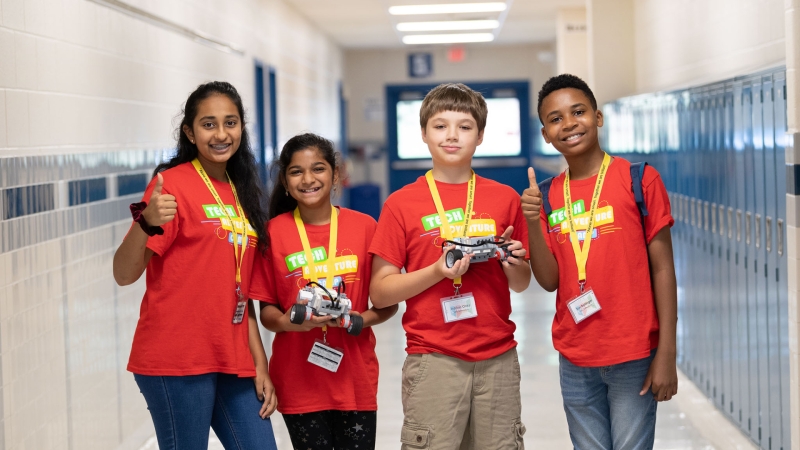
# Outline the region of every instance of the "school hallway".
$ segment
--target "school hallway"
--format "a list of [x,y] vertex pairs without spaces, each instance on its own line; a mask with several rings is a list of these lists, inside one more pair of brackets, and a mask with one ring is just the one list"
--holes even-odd
[[[524,437],[526,449],[543,450],[571,449],[565,414],[563,410],[558,377],[558,353],[553,349],[550,329],[555,309],[554,304],[555,294],[546,292],[535,285],[519,295],[512,292],[512,320],[517,324],[516,337],[521,369],[522,420],[527,430]],[[695,386],[679,371],[679,393],[671,401],[659,403],[654,450],[754,450],[758,448],[717,410]],[[390,321],[375,328],[378,355],[380,362],[379,401],[376,450],[400,449],[399,437],[403,419],[400,391],[401,381],[400,376],[405,354],[405,339],[400,320],[404,307]],[[292,446],[280,413],[273,414],[273,425],[279,450],[290,450]],[[222,444],[212,435],[208,450],[223,450]],[[153,437],[140,450],[154,450],[158,447]]]
[[[800,0],[292,0],[0,0],[0,450],[156,450],[153,420],[129,366],[142,310],[147,278],[162,280],[157,268],[120,287],[113,271],[115,254],[132,226],[131,206],[140,203],[156,168],[174,156],[189,93],[213,80],[229,83],[241,96],[241,119],[255,166],[249,172],[264,191],[281,185],[276,164],[283,147],[301,133],[314,133],[332,142],[343,163],[332,203],[378,219],[390,195],[423,178],[432,165],[431,150],[419,135],[423,99],[439,84],[464,83],[486,99],[486,128],[469,163],[477,176],[507,185],[518,195],[531,186],[527,168],[532,167],[539,182],[563,173],[568,161],[541,131],[553,111],[541,111],[538,95],[547,81],[560,74],[575,74],[592,88],[591,106],[603,119],[594,127],[600,148],[612,157],[646,164],[659,173],[665,192],[653,213],[669,208],[677,290],[677,360],[680,392],[671,401],[658,404],[655,449],[800,450]],[[511,295],[521,371],[522,416],[526,449],[572,449],[561,399],[558,360],[550,334],[556,299],[532,282],[525,293]],[[401,371],[406,355],[402,302],[396,316],[375,328],[380,374],[378,392],[377,449],[399,449],[402,424]],[[627,246],[604,244],[628,237],[632,221],[610,203],[598,205],[591,258],[601,258],[609,287],[645,264],[623,267],[610,252]],[[177,282],[184,297],[222,308],[213,295],[185,294],[191,289],[211,293],[205,274],[230,265],[203,263]],[[170,302],[172,325],[149,330],[200,329],[199,337],[214,336],[191,315],[220,318],[209,309]],[[479,236],[492,232],[504,213],[478,210],[469,222],[461,203],[444,212]],[[206,237],[236,242],[209,200],[198,201],[201,226],[221,225]],[[184,345],[167,337],[145,347],[153,355],[175,343],[175,355],[209,354],[210,345]],[[433,202],[412,221],[428,235],[443,223]],[[547,216],[548,226],[566,240],[564,207]],[[279,450],[292,448],[279,413],[272,420]],[[572,203],[573,215],[579,225],[590,216],[590,196]],[[175,357],[156,374],[174,373]],[[261,329],[268,354],[273,334]],[[510,204],[492,195],[491,208]],[[209,449],[221,450],[221,443],[211,435]],[[560,201],[562,189],[549,193]]]

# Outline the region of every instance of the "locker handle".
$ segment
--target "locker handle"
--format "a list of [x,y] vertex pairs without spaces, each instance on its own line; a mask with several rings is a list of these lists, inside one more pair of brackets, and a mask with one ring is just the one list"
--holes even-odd
[[709,227],[709,202],[705,201],[703,204],[702,227],[705,231],[708,231]]
[[731,239],[733,238],[733,227],[734,229],[733,222],[733,208],[729,206],[728,211],[728,238]]
[[761,215],[757,213],[755,216],[755,242],[756,248],[760,248],[761,240]]
[[[720,236],[724,237],[725,236],[724,223],[725,207],[723,205],[719,205],[719,230]],[[728,227],[729,225],[730,227],[730,221],[729,223]]]
[[691,215],[689,210],[690,204],[688,195],[683,197],[684,209],[684,223],[689,224],[690,222],[690,217]]
[[691,225],[694,226],[696,225],[696,220],[697,216],[696,211],[696,199],[692,198],[690,204],[691,221]]
[[777,251],[779,256],[783,256],[784,251],[783,242],[783,227],[784,223],[783,219],[778,219],[777,222],[777,239],[778,247]]
[[767,253],[771,252],[771,237],[772,239],[771,232],[772,218],[768,215],[765,220],[766,221],[765,226],[765,245]]
[[751,241],[752,216],[751,212],[747,211],[745,215],[746,218],[745,223],[745,241],[746,245],[750,245]]
[[717,217],[716,213],[717,211],[717,207],[716,203],[712,203],[711,206],[710,212],[711,216],[711,228],[712,234],[716,234],[717,228]]
[[741,232],[742,213],[741,209],[737,209],[736,212],[736,238],[737,242],[741,242],[742,233]]

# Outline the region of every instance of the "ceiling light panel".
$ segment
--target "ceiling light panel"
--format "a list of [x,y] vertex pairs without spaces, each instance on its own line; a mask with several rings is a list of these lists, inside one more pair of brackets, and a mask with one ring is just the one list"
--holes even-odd
[[415,15],[438,14],[474,13],[497,12],[501,12],[506,10],[506,2],[489,2],[487,3],[471,3],[449,4],[410,5],[396,6],[389,7],[389,13],[392,15]]
[[421,35],[407,35],[402,38],[404,44],[440,44],[463,43],[486,42],[494,41],[494,35],[491,33],[458,33],[456,34],[443,34]]
[[499,21],[495,20],[468,20],[464,21],[440,21],[418,22],[403,22],[397,24],[397,30],[404,32],[439,31],[479,30],[486,29],[495,29],[499,27]]

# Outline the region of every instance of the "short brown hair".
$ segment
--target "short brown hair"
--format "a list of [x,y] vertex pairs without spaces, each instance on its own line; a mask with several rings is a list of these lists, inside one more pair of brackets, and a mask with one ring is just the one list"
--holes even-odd
[[421,106],[420,113],[420,124],[422,128],[426,128],[428,122],[434,115],[443,111],[453,111],[471,114],[476,121],[479,131],[483,131],[486,125],[488,110],[487,106],[482,94],[461,83],[449,83],[445,84],[441,84],[430,91],[425,97]]

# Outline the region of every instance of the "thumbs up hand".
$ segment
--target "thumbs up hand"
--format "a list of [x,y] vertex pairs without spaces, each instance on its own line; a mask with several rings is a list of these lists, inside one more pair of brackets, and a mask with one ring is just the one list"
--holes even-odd
[[543,202],[542,194],[539,190],[535,175],[534,169],[530,167],[528,169],[529,187],[523,191],[521,198],[521,203],[523,214],[529,223],[535,223],[539,221],[540,216],[540,212]]
[[174,195],[162,194],[163,184],[163,176],[159,173],[157,176],[156,184],[146,208],[143,212],[147,224],[151,226],[160,226],[173,220],[177,211],[177,203]]

